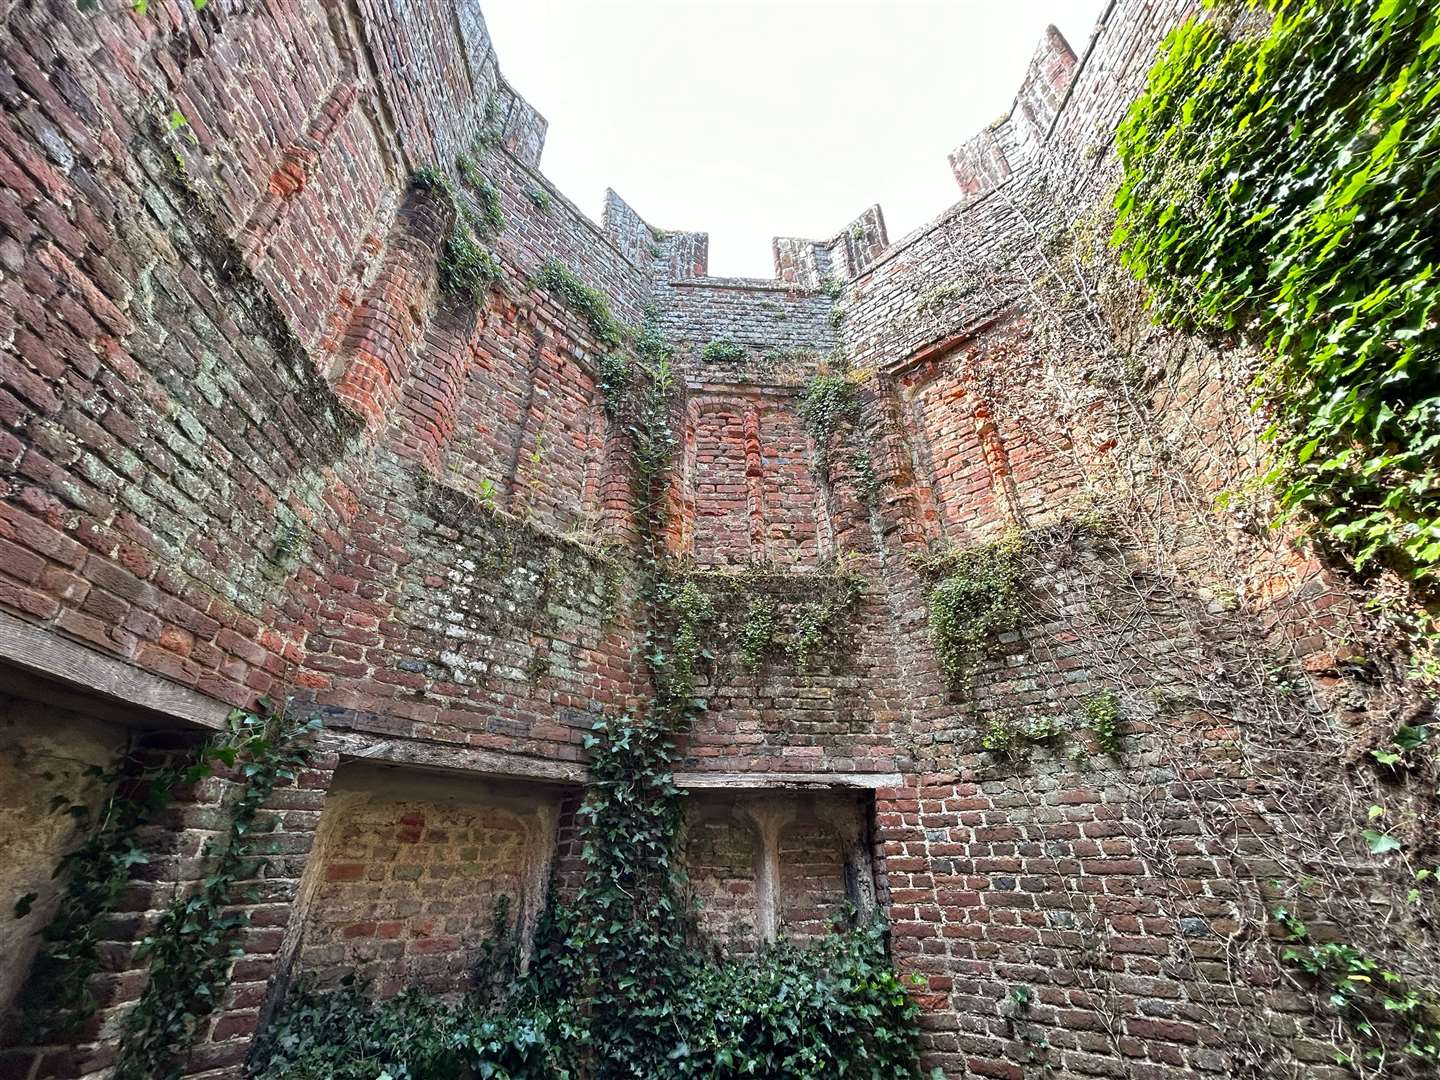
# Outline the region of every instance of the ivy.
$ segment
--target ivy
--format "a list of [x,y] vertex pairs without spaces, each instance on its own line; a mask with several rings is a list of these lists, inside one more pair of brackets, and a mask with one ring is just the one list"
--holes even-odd
[[631,377],[631,367],[629,359],[623,352],[616,351],[602,354],[597,364],[597,385],[602,395],[603,406],[607,416],[612,421],[618,418]]
[[201,857],[213,862],[196,890],[177,896],[142,942],[135,956],[147,966],[148,980],[138,1003],[126,1014],[114,1074],[115,1080],[165,1080],[181,1075],[181,1059],[203,1020],[217,1008],[235,958],[241,954],[236,935],[249,924],[248,914],[236,906],[254,898],[244,883],[257,880],[265,863],[264,844],[255,835],[256,816],[281,781],[293,780],[304,756],[297,741],[318,727],[318,721],[295,725],[282,718],[237,710],[231,714],[228,736],[223,743],[206,748],[206,765],[218,763],[235,772],[240,794],[228,808],[228,826],[222,839],[207,846]]
[[855,487],[863,503],[868,507],[874,507],[878,501],[883,484],[874,466],[873,460],[868,450],[862,448],[853,452],[850,461],[855,477]]
[[701,356],[704,361],[712,363],[735,363],[743,360],[748,356],[748,351],[744,346],[729,340],[712,340],[701,349]]
[[666,578],[656,585],[656,595],[663,608],[659,615],[668,625],[669,632],[663,636],[669,645],[660,644],[651,651],[648,658],[651,670],[656,680],[656,708],[679,722],[691,708],[704,706],[694,696],[697,679],[704,661],[712,659],[713,655],[705,643],[708,629],[716,616],[714,602],[696,582]]
[[284,1012],[263,1033],[257,1045],[255,1076],[271,1080],[374,1080],[385,1075],[395,1080],[462,1075],[466,1064],[454,1043],[459,1018],[456,1011],[430,994],[408,990],[380,1003],[372,999],[368,988],[348,975],[336,989],[327,993],[303,982],[289,995]]
[[[1158,316],[1173,325],[1253,335],[1264,343],[1269,361],[1256,384],[1275,421],[1269,432],[1279,462],[1269,475],[1284,508],[1309,510],[1361,568],[1376,560],[1399,567],[1432,591],[1440,581],[1440,235],[1440,190],[1440,12],[1434,5],[1378,0],[1246,0],[1226,5],[1171,32],[1146,87],[1117,134],[1124,179],[1115,201],[1120,215],[1114,237],[1126,264],[1144,281]],[[1236,18],[1262,29],[1230,32]]]
[[701,665],[712,664],[723,649],[738,652],[740,670],[752,673],[759,670],[769,657],[782,655],[788,658],[796,672],[804,672],[820,653],[835,653],[847,623],[864,594],[864,581],[858,574],[837,568],[834,572],[796,577],[753,569],[746,571],[694,571],[670,575],[662,592],[672,613],[673,627],[669,638],[679,643],[673,661],[685,664],[686,682],[691,692]]
[[920,568],[922,575],[939,579],[931,586],[928,599],[930,638],[943,671],[953,685],[963,683],[971,659],[993,648],[999,636],[1018,627],[1023,573],[1021,558],[1023,539],[1018,533],[1012,533],[994,543],[947,553],[924,561]]
[[800,671],[806,670],[812,657],[818,652],[833,645],[837,625],[860,600],[863,590],[860,580],[851,574],[840,577],[839,592],[819,600],[806,603],[801,606],[793,633],[787,646],[787,651]]
[[859,423],[860,406],[855,379],[847,372],[818,373],[809,380],[800,397],[797,413],[811,436],[815,448],[814,461],[816,472],[823,478],[828,478],[833,441],[843,426]]
[[[197,782],[208,770],[202,757],[194,766],[144,765],[132,755],[112,769],[88,768],[85,776],[111,790],[98,812],[58,795],[51,810],[66,813],[90,832],[82,843],[62,858],[54,874],[65,882],[56,914],[41,932],[42,945],[16,1003],[27,1042],[40,1043],[74,1030],[93,1014],[98,1004],[88,989],[91,977],[100,971],[100,947],[112,914],[136,867],[149,863],[149,854],[137,843],[137,832],[171,804],[177,784]],[[16,909],[17,919],[29,913],[28,903]]]
[[[1274,911],[1286,944],[1281,954],[1283,961],[1303,972],[1328,993],[1328,1004],[1334,1009],[1359,1045],[1359,1057],[1366,1063],[1376,1067],[1398,1056],[1428,1067],[1440,1066],[1440,992],[1418,985],[1399,972],[1385,966],[1359,948],[1339,941],[1315,941],[1305,924],[1284,908]],[[1387,1030],[1393,1027],[1404,1041],[1398,1048],[1387,1045]]]
[[883,926],[872,924],[831,935],[809,948],[780,943],[757,957],[715,964],[683,956],[675,997],[652,1011],[656,1026],[640,1033],[649,1045],[640,1057],[628,1038],[616,1039],[580,1012],[552,970],[516,981],[500,1003],[473,994],[454,1004],[413,990],[379,1002],[351,978],[327,993],[302,983],[261,1039],[252,1074],[259,1080],[447,1080],[469,1075],[496,1080],[577,1080],[582,1076],[644,1078],[648,1080],[740,1080],[747,1077],[779,1077],[817,1080],[846,1075],[871,1080],[920,1080],[914,1037],[919,1010],[888,963]]
[[570,270],[558,261],[552,259],[546,261],[531,278],[530,286],[546,289],[558,298],[570,309],[583,317],[600,343],[610,349],[618,348],[624,341],[624,328],[611,311],[608,301],[602,292],[586,284]]
[[737,636],[743,669],[748,672],[757,671],[774,641],[779,622],[777,605],[770,598],[758,598],[751,601]]

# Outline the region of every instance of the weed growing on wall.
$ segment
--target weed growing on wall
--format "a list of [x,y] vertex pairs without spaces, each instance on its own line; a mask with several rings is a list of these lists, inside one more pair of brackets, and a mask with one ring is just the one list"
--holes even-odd
[[476,206],[471,212],[470,223],[481,236],[493,236],[503,232],[506,226],[499,189],[484,176],[470,156],[462,153],[456,160],[457,169],[471,190]]
[[554,294],[566,307],[583,317],[600,343],[608,349],[620,348],[624,340],[624,327],[615,317],[604,294],[583,281],[564,265],[552,259],[545,262],[531,278],[529,286],[542,288]]
[[1361,567],[1378,559],[1408,572],[1432,593],[1440,582],[1440,280],[1440,232],[1434,225],[1440,202],[1440,92],[1440,12],[1431,4],[1370,0],[1243,0],[1186,23],[1169,36],[1146,89],[1119,130],[1118,151],[1125,170],[1115,237],[1126,264],[1144,281],[1159,317],[1175,325],[1257,336],[1271,358],[1257,385],[1274,421],[1271,431],[1278,462],[1270,475],[1285,508],[1310,510]]
[[701,351],[701,357],[704,361],[712,363],[734,363],[744,360],[748,354],[748,350],[744,346],[730,340],[714,340],[706,344]]
[[1120,711],[1118,697],[1112,692],[1107,691],[1092,696],[1086,700],[1084,708],[1084,723],[1100,750],[1113,757],[1118,757],[1121,749]]
[[462,155],[459,160],[462,173],[475,173],[474,183],[481,207],[478,211],[457,193],[448,176],[438,168],[428,167],[417,169],[411,176],[411,189],[437,193],[449,200],[454,221],[444,243],[438,265],[440,287],[445,293],[468,300],[477,305],[483,302],[490,288],[503,277],[503,268],[498,259],[482,241],[503,230],[505,222],[499,207],[499,192],[476,171],[468,156]]
[[995,647],[999,636],[1018,627],[1023,573],[1021,558],[1024,538],[1014,532],[994,543],[947,553],[927,560],[920,570],[935,581],[929,592],[929,625],[931,640],[942,669],[952,684],[962,684],[971,659]]

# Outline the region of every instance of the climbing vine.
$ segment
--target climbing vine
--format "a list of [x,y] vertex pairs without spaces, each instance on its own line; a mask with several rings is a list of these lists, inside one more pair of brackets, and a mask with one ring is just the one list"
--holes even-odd
[[148,979],[139,1002],[126,1016],[114,1073],[115,1080],[162,1080],[180,1075],[180,1060],[203,1020],[215,1010],[229,978],[230,966],[240,953],[236,937],[249,923],[248,913],[238,906],[254,898],[246,883],[258,880],[266,860],[265,841],[258,836],[257,816],[280,782],[293,780],[305,757],[299,741],[320,726],[317,720],[296,724],[279,715],[238,711],[232,713],[226,739],[206,749],[204,767],[220,766],[234,775],[239,794],[226,808],[228,820],[224,835],[201,852],[204,860],[213,860],[198,888],[176,896],[152,932],[143,938],[135,956],[147,967]]
[[[1329,992],[1329,1004],[1336,1010],[1357,1044],[1356,1055],[1367,1065],[1381,1067],[1389,1058],[1397,1057],[1433,1067],[1440,1066],[1440,992],[1416,984],[1361,949],[1341,941],[1316,941],[1307,926],[1285,908],[1273,912],[1286,941],[1281,958]],[[1401,1041],[1397,1047],[1392,1041],[1397,1030]],[[1351,1056],[1341,1055],[1348,1062]]]
[[[66,813],[89,833],[82,843],[62,858],[54,874],[65,882],[57,912],[41,933],[43,943],[16,1003],[27,1040],[38,1043],[75,1029],[93,1014],[97,1005],[89,990],[90,978],[100,970],[100,943],[113,912],[136,867],[149,863],[149,855],[137,839],[137,831],[171,803],[176,784],[196,781],[208,770],[202,762],[187,767],[166,762],[147,766],[132,755],[113,769],[89,768],[87,777],[111,790],[97,812],[62,795],[54,799],[51,811]],[[15,912],[20,919],[28,914],[32,896],[23,897]]]
[[919,568],[922,574],[933,581],[928,597],[930,637],[941,667],[951,684],[963,684],[971,660],[995,647],[999,636],[1018,626],[1023,575],[1022,552],[1024,541],[1020,533],[1011,533],[994,543],[948,552],[924,560]]
[[1158,316],[1173,324],[1257,337],[1269,359],[1256,384],[1271,415],[1277,463],[1269,475],[1285,508],[1309,510],[1361,568],[1377,560],[1407,571],[1432,593],[1440,580],[1440,256],[1440,170],[1440,13],[1433,5],[1382,0],[1235,0],[1173,31],[1142,95],[1119,130],[1118,151],[1125,170],[1114,237],[1128,266],[1143,280]]
[[818,373],[810,378],[800,397],[797,413],[810,435],[815,448],[813,460],[816,472],[824,479],[828,479],[834,442],[844,427],[857,425],[860,417],[860,406],[856,380],[848,371],[842,370]]
[[1122,744],[1121,721],[1118,697],[1113,692],[1107,691],[1089,697],[1084,703],[1085,725],[1101,751],[1113,757],[1119,756]]

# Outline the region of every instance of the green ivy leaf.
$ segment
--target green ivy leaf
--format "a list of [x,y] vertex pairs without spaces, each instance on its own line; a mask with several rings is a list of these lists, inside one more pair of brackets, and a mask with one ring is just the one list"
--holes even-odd
[[1402,844],[1397,839],[1390,835],[1372,830],[1364,830],[1364,836],[1368,842],[1371,853],[1379,855],[1402,849]]

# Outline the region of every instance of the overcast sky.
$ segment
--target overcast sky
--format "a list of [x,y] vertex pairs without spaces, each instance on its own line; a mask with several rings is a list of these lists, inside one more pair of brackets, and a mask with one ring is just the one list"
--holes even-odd
[[605,187],[614,187],[652,226],[709,232],[711,274],[772,277],[770,238],[776,234],[817,238],[834,235],[871,203],[880,202],[893,240],[933,217],[959,197],[944,155],[1007,110],[1045,26],[1054,22],[1081,55],[1105,0],[481,0],[505,76],[550,122],[541,169],[577,204],[598,221]]

